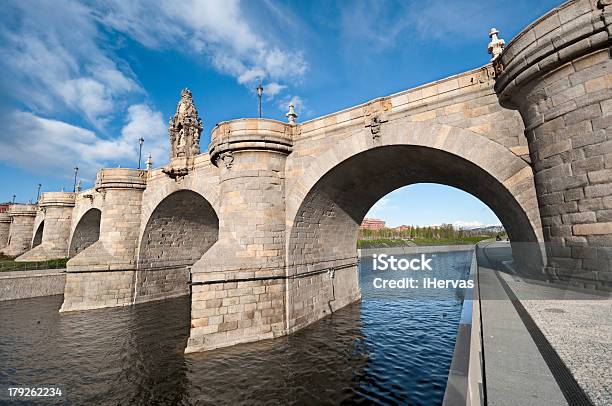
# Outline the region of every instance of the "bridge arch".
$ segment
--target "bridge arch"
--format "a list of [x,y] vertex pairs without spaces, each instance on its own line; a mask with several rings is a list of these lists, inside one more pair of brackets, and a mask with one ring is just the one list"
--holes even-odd
[[33,248],[41,244],[42,242],[43,235],[44,229],[44,220],[42,220],[36,227],[31,246],[31,248]]
[[88,209],[79,220],[72,234],[69,251],[69,257],[72,258],[80,252],[94,243],[99,239],[100,232],[101,210],[96,208]]
[[192,265],[218,240],[219,220],[214,208],[206,198],[193,190],[182,189],[173,192],[161,199],[151,212],[145,226],[140,242],[138,264],[139,269]]
[[542,242],[542,231],[535,190],[533,172],[529,164],[502,145],[467,129],[441,124],[397,120],[383,125],[378,137],[373,137],[369,130],[355,132],[309,163],[287,197],[287,262],[289,267],[324,261],[336,261],[355,256],[358,227],[368,210],[381,198],[393,190],[415,183],[437,183],[455,187],[474,195],[493,210],[507,230],[515,248],[520,243]]

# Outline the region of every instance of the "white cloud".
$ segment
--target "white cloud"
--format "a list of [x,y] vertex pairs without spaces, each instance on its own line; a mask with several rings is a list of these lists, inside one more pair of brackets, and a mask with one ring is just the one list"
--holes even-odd
[[379,200],[372,206],[368,212],[365,217],[370,218],[374,218],[387,219],[391,218],[394,213],[399,207],[396,203],[395,205],[390,197],[384,197]]
[[312,115],[312,112],[306,107],[303,99],[299,96],[295,95],[291,96],[292,95],[288,95],[279,100],[277,107],[283,112],[287,112],[289,104],[292,103],[299,118],[301,117],[302,121]]
[[264,95],[266,95],[267,99],[271,99],[273,98],[283,90],[287,88],[287,86],[274,82],[270,83],[269,83],[264,86]]
[[121,141],[127,144],[133,150],[133,157],[136,157],[136,147],[139,138],[143,137],[145,141],[143,148],[143,162],[150,153],[157,167],[163,163],[167,162],[169,154],[169,142],[167,134],[167,129],[160,112],[154,111],[148,106],[144,104],[131,105],[128,111],[128,118],[121,132]]
[[49,114],[60,112],[66,108],[82,114],[95,126],[103,125],[122,103],[129,94],[142,92],[131,71],[124,64],[116,62],[111,55],[96,42],[100,34],[90,9],[83,5],[63,0],[53,2],[39,2],[35,6],[27,2],[13,2],[7,6],[17,17],[8,24],[4,24],[10,17],[5,17],[0,32],[0,65],[5,69],[3,83],[15,98],[29,109]]
[[[57,120],[43,118],[28,112],[15,111],[2,118],[10,124],[0,138],[0,160],[22,167],[37,173],[54,173],[59,176],[70,177],[75,164],[81,168],[81,176],[89,182],[93,181],[96,172],[99,168],[115,164],[127,160],[132,162],[136,168],[138,152],[138,139],[142,136],[145,140],[143,155],[150,153],[160,162],[166,162],[168,153],[165,127],[160,113],[152,110],[146,105],[138,104],[129,107],[127,119],[119,137],[112,139],[104,139],[98,136],[92,131]],[[19,138],[13,135],[19,133]]]
[[95,14],[102,24],[130,36],[149,48],[175,48],[187,53],[205,54],[209,57],[213,66],[221,72],[234,76],[238,82],[252,88],[254,83],[265,78],[272,82],[293,82],[300,81],[308,66],[301,51],[283,49],[271,41],[257,34],[242,11],[243,6],[239,0],[175,1],[164,1],[156,2],[140,1],[126,2],[122,0],[105,0],[104,5]]
[[420,41],[426,46],[453,47],[469,41],[481,42],[483,53],[489,40],[487,35],[491,27],[503,28],[523,19],[526,12],[537,14],[545,12],[550,6],[543,2],[528,0],[503,1],[499,0],[488,0],[485,7],[482,0],[464,0],[458,1],[438,0],[397,2],[370,0],[363,0],[352,4],[348,7],[339,7],[340,21],[340,32],[343,38],[344,50],[354,52],[355,47],[368,50],[367,55],[378,52],[387,52],[390,48],[399,47],[414,41]]
[[[3,71],[0,86],[7,91],[15,110],[4,115],[0,132],[0,159],[36,172],[50,171],[69,174],[75,163],[89,171],[85,176],[90,177],[100,167],[127,161],[136,163],[139,137],[144,136],[143,160],[150,152],[157,165],[167,162],[168,144],[165,124],[160,113],[142,101],[147,95],[126,60],[120,58],[116,51],[125,35],[151,49],[175,49],[197,59],[207,57],[212,66],[253,90],[253,83],[264,80],[267,98],[276,97],[286,90],[289,84],[300,81],[307,68],[302,52],[281,46],[278,38],[266,38],[255,30],[243,11],[244,5],[237,0],[217,1],[175,1],[164,0],[159,2],[111,0],[83,3],[67,0],[33,3],[14,0],[2,5],[0,32],[0,67]],[[74,113],[85,118],[92,129],[66,122]],[[122,118],[124,125],[117,135],[107,134]]]

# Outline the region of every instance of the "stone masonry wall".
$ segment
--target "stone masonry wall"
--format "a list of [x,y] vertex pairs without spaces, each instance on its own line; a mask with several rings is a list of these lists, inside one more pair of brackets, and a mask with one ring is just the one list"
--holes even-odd
[[137,270],[135,276],[135,285],[133,303],[140,303],[157,300],[161,300],[190,294],[189,281],[190,283],[190,271],[189,267],[183,266],[183,267],[148,270]]
[[59,312],[95,309],[107,307],[123,306],[133,304],[133,300],[135,276],[135,271],[107,271],[103,272],[67,272],[64,293],[64,301]]
[[93,208],[89,210],[80,220],[75,228],[71,239],[69,253],[69,257],[73,257],[95,242],[99,239],[100,230],[101,210]]
[[137,260],[136,255],[140,225],[140,216],[142,204],[142,192],[146,184],[146,171],[131,169],[115,168],[101,170],[97,175],[96,188],[103,196],[103,207],[100,228],[100,239],[67,262],[66,289],[62,311],[78,310],[130,304],[132,299]]
[[568,2],[544,16],[529,27],[510,43],[495,65],[500,72],[496,87],[502,102],[519,109],[525,122],[531,157],[536,175],[536,187],[549,259],[547,269],[550,275],[576,285],[590,287],[612,287],[612,130],[612,61],[610,57],[610,26],[612,11],[609,6],[603,11],[605,1],[596,3],[586,0]]
[[10,256],[16,256],[20,255],[31,248],[31,244],[33,236],[33,228],[36,215],[36,206],[32,205],[25,205],[15,204],[10,206],[9,211],[12,221],[10,225],[9,238],[9,242],[7,246],[3,251],[4,254]]
[[74,206],[74,201],[75,197],[74,193],[62,192],[44,192],[39,199],[39,214],[42,213],[42,220],[38,226],[32,245],[32,250],[25,253],[15,260],[19,261],[41,261],[68,257],[68,246],[70,238],[71,219]]
[[140,214],[142,203],[142,192],[146,184],[146,173],[140,170],[117,168],[112,169],[105,169],[98,173],[97,187],[103,195],[103,207],[100,225],[100,239],[67,262],[67,271],[120,270],[136,269],[136,255],[140,225]]
[[31,244],[32,248],[34,248],[38,246],[42,243],[44,227],[44,221],[43,221],[37,226],[35,234],[34,232],[34,237]]
[[28,271],[4,271],[0,273],[0,301],[20,299],[43,296],[60,295],[64,293],[65,279],[65,274],[57,270],[30,270]]
[[239,120],[218,126],[213,133],[211,159],[220,168],[219,203],[219,239],[192,268],[192,326],[186,353],[274,337],[285,333],[285,281],[281,279],[285,274],[284,245],[285,238],[284,211],[284,168],[290,133],[287,125],[269,120]]
[[10,229],[11,217],[6,213],[0,213],[0,251],[7,246],[8,242]]
[[218,238],[218,219],[212,207],[202,196],[190,191],[180,191],[172,194],[162,201],[154,211],[151,216],[146,227],[140,247],[139,269],[155,267],[182,265],[191,265],[202,257],[202,256]]
[[60,311],[68,311],[85,310],[108,307],[123,306],[170,298],[189,294],[189,281],[190,273],[187,267],[158,270],[136,271],[118,271],[66,273],[66,281],[64,293],[64,302]]

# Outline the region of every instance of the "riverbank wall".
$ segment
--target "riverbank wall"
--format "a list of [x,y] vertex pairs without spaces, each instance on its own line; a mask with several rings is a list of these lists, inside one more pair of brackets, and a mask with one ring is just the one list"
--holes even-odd
[[[66,274],[64,269],[55,269],[51,270],[21,271],[0,272],[0,301],[64,294],[66,282]],[[148,272],[145,278],[144,274],[138,278],[131,277],[129,287],[125,287],[129,292],[126,304],[134,304],[133,293],[137,293],[137,303],[189,294],[188,284],[189,272],[185,268],[186,272],[178,272],[177,277],[172,279],[172,288],[168,289],[168,275],[164,272]],[[474,249],[474,245],[446,245],[442,246],[416,246],[357,249],[358,257],[366,257],[375,254],[402,255],[439,253],[441,252],[470,251]],[[133,279],[137,281],[138,288],[134,290]],[[161,278],[153,278],[158,275],[163,274]]]
[[42,296],[63,295],[66,278],[64,270],[53,269],[49,270],[19,271],[0,272],[0,301],[38,297]]

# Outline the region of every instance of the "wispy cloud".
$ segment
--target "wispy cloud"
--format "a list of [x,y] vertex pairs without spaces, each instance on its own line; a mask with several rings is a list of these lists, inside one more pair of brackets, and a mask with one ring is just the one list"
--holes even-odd
[[298,116],[298,121],[303,121],[308,119],[313,116],[313,112],[307,105],[307,104],[303,98],[297,95],[286,95],[278,101],[277,106],[279,110],[283,112],[287,112],[289,104],[293,104],[295,111]]
[[2,27],[0,31],[0,65],[3,69],[3,86],[10,90],[12,96],[27,109],[50,114],[60,112],[67,108],[84,116],[96,127],[103,126],[120,107],[125,106],[126,97],[143,91],[128,66],[113,59],[113,55],[97,44],[96,40],[100,34],[89,8],[80,4],[62,0],[54,2],[38,2],[34,4],[27,1],[16,1],[3,6]]
[[[92,181],[98,168],[126,160],[133,161],[135,166],[138,155],[138,138],[144,136],[147,140],[142,152],[146,154],[150,153],[159,159],[165,161],[168,153],[166,130],[161,114],[152,110],[148,105],[138,104],[129,107],[126,120],[119,137],[112,139],[102,139],[93,131],[57,120],[44,118],[28,112],[14,111],[1,118],[9,124],[0,141],[0,160],[25,168],[35,173],[54,173],[61,177],[69,177],[75,164],[80,165],[82,177],[88,182]],[[19,133],[19,137],[10,136]]]
[[[0,127],[0,159],[30,170],[68,172],[75,163],[95,169],[117,161],[137,159],[137,139],[142,136],[146,140],[143,154],[151,153],[157,163],[165,162],[167,153],[166,127],[159,112],[147,100],[147,94],[127,61],[117,53],[123,37],[127,37],[152,50],[173,49],[193,58],[194,63],[203,59],[220,72],[234,77],[236,81],[252,90],[256,81],[265,80],[266,97],[272,99],[280,96],[294,83],[300,82],[308,67],[301,50],[285,48],[281,42],[266,37],[252,28],[252,23],[243,14],[243,8],[238,0],[136,1],[109,0],[81,3],[70,0],[32,2],[15,0],[5,3],[0,11],[0,67],[3,71],[0,86],[7,91],[9,102],[3,109],[3,123]],[[119,133],[109,134],[109,123],[123,123]],[[66,117],[83,116],[77,125]]]
[[219,71],[234,76],[239,83],[251,85],[260,80],[267,79],[271,82],[300,81],[308,66],[301,51],[283,49],[273,41],[262,36],[255,31],[242,11],[241,3],[237,0],[216,0],[198,1],[190,0],[178,2],[170,1],[151,2],[141,1],[105,0],[104,7],[100,7],[94,12],[98,20],[104,25],[129,36],[145,46],[158,49],[171,47],[192,54],[202,54],[208,56],[211,62]]
[[452,47],[467,41],[480,40],[486,45],[488,30],[494,26],[500,27],[519,16],[526,11],[540,8],[543,13],[550,6],[527,0],[517,0],[510,2],[499,0],[489,0],[485,7],[482,0],[466,0],[456,1],[440,0],[418,1],[389,1],[365,0],[354,3],[349,7],[339,7],[340,17],[340,29],[347,50],[354,49],[355,44],[359,44],[359,49],[366,49],[371,53],[379,53],[412,41],[419,41],[431,46]]
[[383,197],[374,204],[370,209],[366,215],[366,217],[370,218],[374,218],[389,219],[395,212],[399,207],[396,201],[389,197]]

